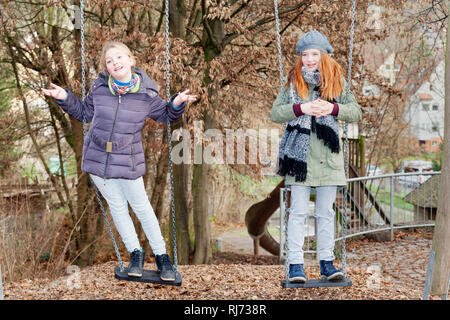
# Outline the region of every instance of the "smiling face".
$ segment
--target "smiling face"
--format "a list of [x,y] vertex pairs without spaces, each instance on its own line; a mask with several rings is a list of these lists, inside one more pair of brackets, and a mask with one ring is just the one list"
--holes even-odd
[[105,52],[105,64],[106,68],[110,75],[120,82],[129,82],[131,79],[131,68],[135,63],[134,59],[128,55],[125,51],[118,47],[112,47]]
[[308,70],[313,71],[317,70],[319,68],[320,56],[320,50],[316,49],[310,49],[306,50],[301,53],[302,65],[308,68]]

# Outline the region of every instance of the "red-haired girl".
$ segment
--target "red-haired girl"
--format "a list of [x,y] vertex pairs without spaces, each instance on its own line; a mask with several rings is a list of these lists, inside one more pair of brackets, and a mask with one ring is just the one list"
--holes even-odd
[[291,187],[291,204],[288,225],[287,239],[289,272],[288,281],[293,282],[305,282],[306,278],[303,263],[304,226],[307,217],[311,186],[316,188],[316,203],[314,216],[317,223],[317,253],[320,264],[321,279],[338,280],[343,279],[343,272],[333,267],[334,249],[335,212],[333,207],[336,197],[337,187],[346,185],[344,162],[338,120],[353,122],[359,121],[362,115],[360,107],[351,92],[346,101],[346,84],[341,66],[329,55],[333,50],[326,37],[315,29],[307,33],[297,42],[296,52],[300,54],[299,60],[290,70],[287,81],[274,102],[271,112],[271,120],[277,123],[288,122],[282,139],[280,143],[278,173],[286,178],[285,185]]

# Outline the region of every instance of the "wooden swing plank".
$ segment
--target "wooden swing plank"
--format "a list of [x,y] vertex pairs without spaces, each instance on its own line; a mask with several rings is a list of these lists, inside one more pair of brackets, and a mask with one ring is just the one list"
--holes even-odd
[[308,288],[329,287],[340,287],[351,286],[353,282],[349,279],[345,278],[344,279],[336,281],[331,281],[320,279],[314,279],[308,280],[304,283],[298,283],[290,282],[286,280],[281,280],[281,284],[283,288]]
[[115,271],[115,278],[119,280],[139,282],[150,283],[165,285],[181,286],[182,282],[182,278],[180,273],[176,272],[176,277],[175,281],[165,281],[161,279],[158,271],[154,270],[149,270],[143,269],[142,277],[136,277],[128,276],[127,271],[128,269],[126,268],[122,271],[120,271],[120,267],[116,267],[114,271]]

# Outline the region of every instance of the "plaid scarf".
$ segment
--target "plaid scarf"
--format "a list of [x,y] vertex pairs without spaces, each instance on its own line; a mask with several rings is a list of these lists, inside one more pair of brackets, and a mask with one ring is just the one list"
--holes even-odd
[[115,79],[110,75],[109,74],[108,84],[112,93],[115,95],[123,95],[127,93],[134,92],[136,92],[139,88],[140,79],[139,78],[135,73],[132,73],[132,76],[130,82],[123,86],[117,83]]
[[[311,131],[316,133],[318,139],[322,141],[333,153],[339,153],[340,149],[339,142],[339,128],[336,116],[329,115],[321,117],[318,119],[314,116],[304,114],[289,122],[285,129],[283,138],[280,143],[278,165],[278,174],[282,176],[290,175],[295,177],[295,182],[302,182],[306,180],[307,174],[307,159],[309,148]],[[320,81],[320,74],[318,70],[314,71],[310,71],[303,67],[302,70],[302,76],[308,84],[316,86],[311,100],[302,100],[297,91],[293,82],[290,82],[290,88],[283,87],[285,100],[285,104],[290,103],[296,104],[315,100],[320,97],[319,87],[317,86]],[[286,96],[289,89],[289,100]]]

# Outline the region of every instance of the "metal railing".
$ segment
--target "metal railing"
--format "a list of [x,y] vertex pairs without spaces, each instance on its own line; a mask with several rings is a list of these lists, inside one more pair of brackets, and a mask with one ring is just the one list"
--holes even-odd
[[[343,188],[338,188],[336,200],[334,207],[336,214],[335,233],[335,243],[342,240],[342,221],[343,207],[347,204],[347,229],[345,239],[371,233],[379,233],[385,239],[392,240],[395,229],[434,226],[438,200],[440,172],[428,172],[418,173],[414,172],[371,176],[347,179],[348,185],[348,196],[345,202]],[[314,204],[310,201],[310,210],[305,227],[305,233],[304,254],[316,254]],[[285,214],[283,190],[280,191],[280,214],[279,218],[280,260],[284,259],[285,253],[283,249],[285,240],[284,230]],[[315,194],[313,187],[310,193]]]

